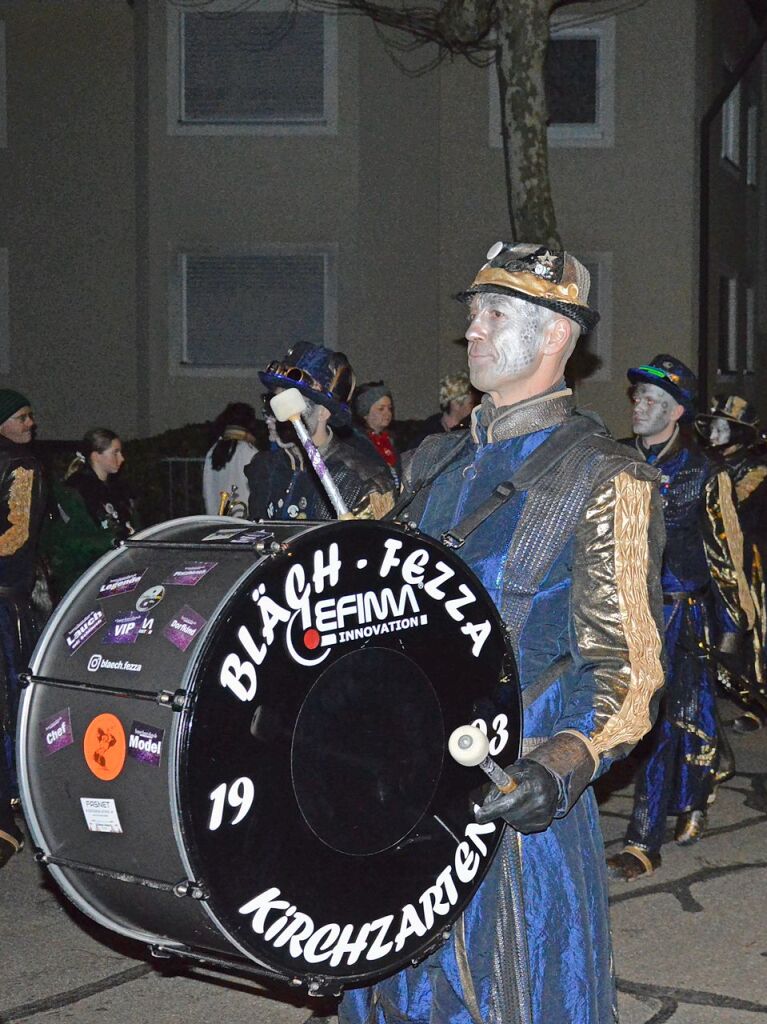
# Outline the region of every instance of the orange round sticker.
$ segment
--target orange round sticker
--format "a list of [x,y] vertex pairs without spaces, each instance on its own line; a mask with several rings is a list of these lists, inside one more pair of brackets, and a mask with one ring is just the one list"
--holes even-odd
[[126,738],[122,724],[116,716],[108,713],[103,713],[92,719],[85,733],[83,744],[83,749],[86,762],[92,773],[98,778],[104,781],[111,781],[119,775],[123,768],[126,756]]

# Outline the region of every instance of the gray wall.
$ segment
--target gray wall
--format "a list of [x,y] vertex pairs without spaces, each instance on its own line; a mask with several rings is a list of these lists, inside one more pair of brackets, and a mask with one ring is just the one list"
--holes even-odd
[[[168,133],[166,14],[161,2],[84,0],[0,1],[8,55],[8,148],[0,151],[0,247],[10,250],[11,371],[0,383],[25,388],[33,395],[46,436],[73,437],[99,422],[138,436],[212,417],[230,400],[252,400],[262,391],[255,372],[180,371],[174,350],[174,254],[187,248],[243,250],[270,244],[333,244],[338,262],[338,346],[349,354],[361,380],[382,376],[392,385],[400,416],[424,415],[436,407],[438,378],[465,364],[463,310],[451,297],[471,280],[491,243],[508,235],[502,152],[488,145],[489,72],[457,58],[420,77],[407,77],[394,65],[367,19],[339,19],[338,134],[326,137],[186,136]],[[616,18],[615,141],[611,148],[553,148],[551,171],[562,238],[572,252],[607,256],[613,271],[600,296],[612,313],[610,348],[599,378],[579,383],[579,400],[601,411],[619,434],[628,428],[624,369],[664,350],[696,363],[697,325],[697,123],[714,90],[723,37],[729,34],[738,53],[750,28],[729,17],[741,0],[702,5],[696,0],[650,0]],[[760,224],[760,214],[722,201],[717,246],[737,252],[744,232],[729,226],[730,216]]]
[[47,2],[19,3],[3,1],[0,10],[6,33],[8,144],[0,153],[0,245],[9,252],[10,372],[0,376],[0,386],[14,386],[30,396],[39,417],[41,437],[76,437],[91,426],[106,425],[129,435],[137,431],[135,337],[133,17],[127,4],[85,0],[68,3]]

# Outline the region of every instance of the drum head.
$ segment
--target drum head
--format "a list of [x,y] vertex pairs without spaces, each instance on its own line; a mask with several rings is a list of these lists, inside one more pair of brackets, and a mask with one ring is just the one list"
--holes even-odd
[[496,608],[480,584],[460,559],[429,538],[393,525],[355,521],[306,530],[257,567],[231,601],[201,658],[180,732],[177,803],[183,842],[193,875],[207,890],[207,910],[237,949],[285,977],[319,977],[350,986],[393,972],[438,945],[477,887],[500,840],[500,825],[476,825],[471,808],[485,779],[480,770],[460,767],[447,756],[447,736],[459,725],[475,720],[489,733],[492,753],[505,765],[519,756],[520,710],[517,681]]

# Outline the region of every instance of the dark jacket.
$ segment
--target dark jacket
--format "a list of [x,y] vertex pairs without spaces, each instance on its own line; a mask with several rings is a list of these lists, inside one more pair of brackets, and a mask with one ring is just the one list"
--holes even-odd
[[[250,519],[287,519],[327,520],[335,519],[336,515],[316,474],[301,451],[291,448],[290,452],[280,449],[256,454],[246,470],[250,490],[249,507]],[[393,480],[383,461],[332,435],[328,444],[321,449],[320,453],[347,506],[352,511],[365,501],[371,493],[386,494],[393,490]]]
[[113,475],[102,482],[87,463],[62,482],[54,486],[54,516],[46,525],[43,537],[43,549],[49,563],[55,595],[59,598],[93,562],[131,534],[136,528],[134,505],[119,476]]

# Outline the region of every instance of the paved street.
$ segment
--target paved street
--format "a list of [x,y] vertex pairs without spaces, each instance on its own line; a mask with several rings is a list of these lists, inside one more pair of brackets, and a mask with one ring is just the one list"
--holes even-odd
[[[612,882],[613,919],[622,1024],[752,1024],[767,1019],[767,734],[731,737],[738,761],[738,774],[720,790],[704,841],[690,849],[666,845],[662,869],[649,878],[629,884]],[[145,957],[141,947],[130,944],[90,923],[60,898],[25,849],[0,874],[0,1022],[33,1021],[37,1024],[72,1021],[82,1024],[138,1024],[201,1024],[212,1020],[224,1024],[303,1024],[313,1011],[307,1004],[268,992],[254,983],[223,978],[200,970],[179,974],[160,974]],[[612,790],[602,808],[607,851],[618,849],[631,799],[630,785]]]

